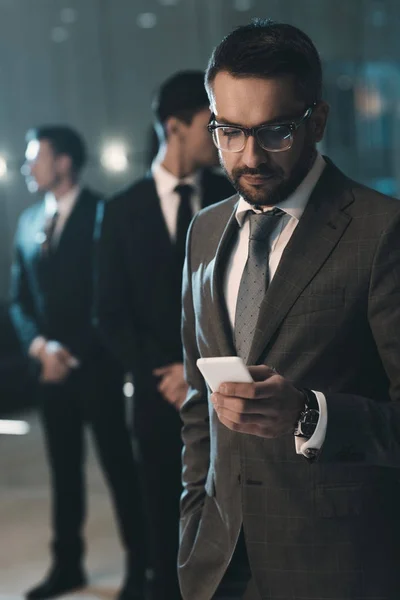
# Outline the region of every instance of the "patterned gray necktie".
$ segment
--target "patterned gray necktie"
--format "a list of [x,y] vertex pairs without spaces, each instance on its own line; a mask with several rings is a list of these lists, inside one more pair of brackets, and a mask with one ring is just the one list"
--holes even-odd
[[269,284],[269,269],[270,237],[273,231],[277,226],[281,217],[285,214],[282,210],[276,208],[272,210],[261,214],[251,213],[249,217],[250,228],[249,239],[248,258],[241,278],[236,307],[234,332],[237,355],[247,362],[258,318],[260,308]]

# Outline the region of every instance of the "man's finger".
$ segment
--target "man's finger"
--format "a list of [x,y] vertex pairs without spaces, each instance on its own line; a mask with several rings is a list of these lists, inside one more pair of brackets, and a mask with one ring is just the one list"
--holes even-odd
[[65,365],[69,365],[70,360],[74,358],[73,357],[65,348],[61,348],[56,352],[53,354],[54,358],[60,363],[64,366]]
[[227,407],[221,407],[219,406],[215,408],[219,418],[223,418],[227,419],[232,422],[238,424],[243,424],[260,423],[265,421],[266,417],[259,413],[250,413],[252,414],[245,413],[241,413],[234,411]]
[[168,389],[168,385],[166,383],[164,379],[162,379],[157,388],[160,393],[164,394],[166,393]]
[[262,381],[268,378],[277,374],[277,372],[272,366],[262,365],[255,366],[251,366],[247,367],[254,381]]
[[226,396],[216,392],[211,395],[211,400],[215,408],[226,408],[235,413],[250,414],[266,414],[266,411],[275,410],[276,406],[275,401],[268,402],[268,398],[262,398],[265,402],[261,404],[259,399],[254,400],[241,397]]
[[175,391],[168,391],[164,396],[165,399],[171,404],[175,405],[179,400],[179,394]]
[[71,355],[70,356],[67,362],[68,367],[72,368],[73,369],[79,368],[80,364],[80,361],[75,357]]
[[[224,383],[219,387],[218,392],[226,396],[248,399],[261,399],[270,398],[275,395],[275,385],[272,379],[272,375],[270,377],[261,381],[252,383],[234,383],[230,382]],[[273,371],[273,376],[277,376],[276,375]]]
[[153,370],[153,374],[158,377],[163,376],[167,374],[171,371],[172,367],[171,366],[167,366],[165,367],[161,367]]

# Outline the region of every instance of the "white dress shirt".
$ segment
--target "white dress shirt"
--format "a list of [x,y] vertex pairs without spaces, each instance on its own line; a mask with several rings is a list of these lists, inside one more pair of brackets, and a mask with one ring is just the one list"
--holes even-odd
[[59,240],[66,223],[75,205],[81,190],[80,186],[76,185],[65,194],[58,199],[56,199],[53,193],[49,192],[45,194],[45,212],[46,218],[52,217],[57,212],[58,216],[51,243],[52,246],[56,246]]
[[[318,154],[313,166],[305,178],[295,191],[286,199],[276,206],[286,213],[280,220],[276,228],[272,233],[270,239],[269,270],[270,281],[273,279],[284,250],[290,239],[304,211],[313,190],[325,167],[325,162],[320,154]],[[234,329],[236,306],[240,283],[244,268],[248,257],[249,235],[249,219],[247,218],[249,211],[258,212],[241,197],[236,210],[236,218],[240,228],[237,240],[233,248],[227,267],[224,283],[224,291],[228,313],[232,329]],[[321,392],[315,391],[318,400],[320,413],[319,420],[313,435],[309,440],[295,436],[296,453],[307,455],[307,449],[320,449],[325,439],[328,418],[326,398]]]
[[[60,239],[64,227],[74,208],[81,190],[80,186],[77,185],[72,188],[64,195],[57,199],[52,192],[46,193],[44,201],[45,203],[45,216],[46,220],[51,217],[57,212],[58,216],[53,234],[51,240],[51,246],[56,246]],[[44,347],[48,342],[48,340],[42,336],[37,336],[32,342],[29,348],[28,352],[31,357],[37,358]]]
[[160,200],[160,205],[162,212],[171,240],[175,242],[177,231],[177,220],[180,201],[180,196],[175,190],[176,186],[182,184],[191,185],[194,190],[191,199],[191,204],[193,216],[201,209],[201,198],[200,171],[181,179],[179,179],[167,170],[161,163],[155,162],[152,166],[152,172],[158,196]]

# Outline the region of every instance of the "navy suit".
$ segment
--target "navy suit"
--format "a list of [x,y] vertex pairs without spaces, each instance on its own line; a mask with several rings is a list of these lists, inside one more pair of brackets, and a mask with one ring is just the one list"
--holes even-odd
[[81,192],[61,234],[58,244],[47,253],[43,253],[40,243],[45,222],[45,206],[43,202],[30,207],[21,215],[15,241],[15,257],[12,274],[12,297],[11,316],[17,333],[27,354],[34,337],[41,335],[50,340],[57,340],[79,360],[81,367],[73,370],[63,384],[42,384],[40,409],[52,479],[53,503],[53,549],[55,561],[60,563],[79,564],[83,553],[82,529],[85,515],[84,464],[84,427],[87,423],[92,431],[100,463],[111,492],[122,539],[128,554],[128,560],[137,568],[143,559],[142,515],[130,438],[125,421],[125,409],[122,391],[123,371],[101,343],[92,325],[93,279],[93,233],[99,196],[86,189]]

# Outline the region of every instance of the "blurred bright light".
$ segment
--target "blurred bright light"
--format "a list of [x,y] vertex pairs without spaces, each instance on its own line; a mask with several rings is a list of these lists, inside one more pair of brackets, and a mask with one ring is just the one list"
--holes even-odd
[[243,12],[250,10],[252,8],[253,4],[252,0],[234,0],[234,9],[238,11]]
[[179,1],[180,0],[159,0],[160,5],[169,6],[177,5]]
[[61,21],[65,24],[70,24],[74,23],[77,19],[77,12],[74,8],[66,7],[60,11],[60,15]]
[[40,142],[37,140],[30,140],[26,149],[25,156],[27,161],[32,161],[36,159],[40,148]]
[[67,40],[69,36],[69,34],[66,28],[61,26],[57,26],[52,29],[51,36],[52,41],[57,43],[61,43]]
[[14,420],[0,420],[0,434],[15,435],[24,435],[28,433],[30,428],[28,423],[24,421]]
[[0,178],[2,178],[6,177],[8,169],[7,168],[7,162],[4,156],[0,155]]
[[104,148],[101,157],[101,162],[104,168],[112,172],[121,172],[125,171],[128,167],[128,161],[127,150],[124,144],[119,142],[113,142],[107,144]]
[[124,384],[123,388],[123,392],[125,397],[130,398],[132,398],[134,394],[134,386],[132,382],[128,381]]
[[149,12],[145,13],[142,13],[138,15],[137,20],[137,25],[142,28],[147,29],[154,28],[157,23],[157,18],[156,14]]
[[356,91],[355,99],[356,101],[356,106],[359,112],[367,119],[376,118],[382,115],[382,114],[386,109],[386,103],[379,90],[374,88],[359,87]]
[[27,178],[26,180],[26,184],[29,192],[32,193],[36,193],[38,190],[38,185],[35,179],[31,178]]
[[24,162],[20,169],[20,173],[25,177],[28,177],[30,174],[30,170],[29,165],[25,162]]

